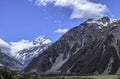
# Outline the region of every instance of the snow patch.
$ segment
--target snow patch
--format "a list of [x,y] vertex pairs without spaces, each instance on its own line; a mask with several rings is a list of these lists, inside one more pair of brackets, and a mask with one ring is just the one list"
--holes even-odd
[[52,41],[48,39],[45,38],[45,36],[40,36],[36,38],[33,42],[34,45],[39,45],[52,43]]
[[16,51],[17,52],[24,49],[31,47],[34,47],[33,43],[28,41],[29,40],[22,40],[18,42],[10,42],[11,48],[11,50],[12,48],[11,53],[15,53],[16,55]]
[[5,40],[0,39],[0,50],[8,55],[15,56],[16,56],[17,52],[23,50],[23,49],[27,49],[37,46],[42,46],[44,44],[51,44],[52,42],[52,41],[46,38],[44,37],[46,36],[40,36],[38,37],[33,41],[26,40],[22,40],[17,42],[8,42],[10,43],[3,41]]
[[118,21],[119,19],[120,21],[120,18],[116,19],[110,18],[110,23],[113,23]]
[[2,64],[0,64],[0,66],[5,66]]
[[[104,22],[104,21],[101,20],[103,19],[92,20],[88,20],[87,23],[89,24],[93,24],[94,23],[98,25],[98,27],[96,28],[101,29],[104,27],[108,27],[110,23],[111,24],[117,22],[120,20],[120,18],[117,19],[109,18],[109,21]],[[111,27],[115,27],[113,26],[115,25],[111,26]],[[103,16],[103,18],[104,18],[104,17]]]
[[99,25],[99,27],[100,29],[102,24],[102,26],[106,26],[110,23],[107,22],[103,23],[102,21],[94,20],[90,21],[87,21],[87,23],[92,24],[90,23],[95,23]]

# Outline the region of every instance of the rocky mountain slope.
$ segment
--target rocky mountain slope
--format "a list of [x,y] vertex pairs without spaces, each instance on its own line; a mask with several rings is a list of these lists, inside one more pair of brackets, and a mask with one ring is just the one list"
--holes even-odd
[[47,39],[43,36],[39,36],[41,37],[37,37],[32,43],[33,43],[33,46],[28,48],[26,48],[22,50],[18,51],[15,57],[15,59],[16,59],[23,64],[24,67],[23,68],[27,66],[32,60],[33,59],[43,52],[44,50],[48,48],[48,46],[52,44],[52,42],[48,39]]
[[87,74],[120,74],[120,19],[113,19],[106,17],[104,17],[97,20],[88,19],[88,20],[78,26],[75,27],[70,30],[65,34],[57,41],[53,44],[46,50],[44,52],[34,59],[32,61],[23,71],[31,73],[29,72],[52,73],[78,73],[82,75]]
[[21,63],[15,59],[9,56],[0,50],[0,66],[4,66],[9,68],[13,70],[20,70],[22,67],[23,66],[22,63]]

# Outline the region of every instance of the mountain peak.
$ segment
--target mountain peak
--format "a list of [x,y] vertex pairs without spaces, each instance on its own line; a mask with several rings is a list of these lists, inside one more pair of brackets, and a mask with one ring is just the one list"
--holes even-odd
[[109,23],[110,22],[110,18],[106,16],[104,17],[103,17],[97,20],[102,22],[105,23]]
[[31,61],[31,63],[23,70],[26,72],[36,72],[55,73],[78,73],[82,75],[95,74],[120,74],[120,19],[114,19],[106,17],[104,17],[96,20],[90,19],[83,23],[78,26],[71,29],[65,34],[57,41],[53,44],[41,54],[37,57]]
[[51,45],[52,41],[48,39],[44,36],[41,36],[37,37],[34,41],[30,42],[32,43],[32,47],[28,47],[23,49],[23,50],[18,51],[16,56],[14,57],[23,64],[24,64],[24,67],[28,65],[32,59],[36,57],[40,54],[42,54],[43,51],[48,48],[49,45]]
[[47,44],[52,43],[52,41],[48,39],[44,36],[40,36],[36,38],[33,42],[34,46],[35,45]]
[[116,23],[120,22],[120,18],[114,19],[116,18],[110,18],[106,16],[95,20],[93,19],[89,19],[84,23],[91,24],[97,24],[98,28],[97,26],[98,29],[103,29],[105,27],[114,27],[114,23]]
[[[8,64],[7,60],[8,61],[10,60],[13,61],[10,65],[16,63],[17,63],[17,61],[19,62],[18,65],[18,69],[19,67],[21,71],[25,66],[27,66],[31,60],[40,54],[46,49],[47,49],[50,44],[51,46],[52,41],[46,38],[44,37],[46,36],[40,36],[38,37],[33,41],[26,40],[22,40],[17,42],[12,42],[8,43],[1,39],[0,40],[0,56],[2,59],[0,59],[1,60],[4,60],[4,61],[5,63],[3,65],[7,63]],[[7,58],[9,58],[9,60],[6,59],[6,61],[4,59]],[[2,64],[1,61],[0,62],[0,64]],[[13,66],[16,67],[15,70],[17,67],[17,66]],[[19,63],[20,63],[20,67],[19,64]],[[3,56],[4,58],[2,58]],[[14,61],[15,59],[16,61]],[[22,63],[22,67],[21,65]]]

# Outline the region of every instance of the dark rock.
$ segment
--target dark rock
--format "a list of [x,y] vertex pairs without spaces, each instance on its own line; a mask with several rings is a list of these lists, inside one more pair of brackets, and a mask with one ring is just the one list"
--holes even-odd
[[[32,61],[29,65],[29,66],[24,69],[25,72],[31,72],[35,69],[36,71],[34,72],[55,73],[78,73],[82,75],[97,74],[120,74],[120,72],[118,72],[118,70],[120,67],[120,37],[120,23],[119,19],[115,21],[113,22],[115,23],[110,23],[110,19],[108,17],[104,17],[100,19],[99,20],[95,20],[95,22],[94,23],[91,19],[90,22],[85,22],[74,28],[73,28],[70,30],[65,34],[57,41],[46,50],[40,55]],[[104,26],[104,23],[108,22],[108,26]],[[103,25],[98,23],[101,20],[102,23],[103,21]]]

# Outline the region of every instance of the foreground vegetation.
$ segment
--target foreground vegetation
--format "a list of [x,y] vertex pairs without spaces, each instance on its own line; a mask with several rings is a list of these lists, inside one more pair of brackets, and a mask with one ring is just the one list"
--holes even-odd
[[66,75],[62,76],[64,75],[42,75],[40,76],[41,75],[30,74],[32,75],[28,74],[17,73],[13,71],[10,71],[10,70],[6,68],[1,68],[0,66],[0,79],[120,79],[120,75],[103,75],[89,76],[72,76],[68,75],[70,76]]

